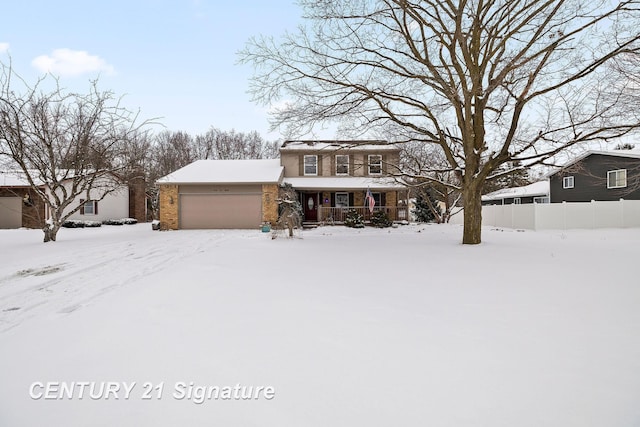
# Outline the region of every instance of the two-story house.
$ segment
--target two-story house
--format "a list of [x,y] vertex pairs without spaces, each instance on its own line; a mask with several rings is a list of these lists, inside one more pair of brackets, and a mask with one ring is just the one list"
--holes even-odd
[[401,153],[397,146],[381,141],[288,141],[280,148],[281,164],[284,168],[284,182],[292,185],[298,193],[304,212],[304,220],[308,222],[343,221],[345,213],[350,209],[360,210],[365,219],[372,214],[365,199],[369,191],[374,200],[374,210],[384,209],[392,220],[407,219],[406,206],[397,202],[406,200],[406,187],[397,181],[392,175],[397,172]]
[[612,151],[588,151],[567,164],[549,176],[551,203],[568,202],[614,201],[621,199],[640,200],[640,150],[614,150]]
[[160,220],[164,228],[174,229],[223,228],[255,228],[264,222],[276,223],[278,216],[278,193],[280,185],[289,184],[296,190],[304,210],[304,221],[312,223],[332,222],[340,223],[349,209],[359,210],[367,219],[372,215],[366,194],[371,193],[374,210],[385,210],[392,220],[403,220],[408,218],[405,187],[391,176],[396,170],[400,154],[399,148],[383,141],[286,141],[280,149],[280,160],[199,160],[160,179]]

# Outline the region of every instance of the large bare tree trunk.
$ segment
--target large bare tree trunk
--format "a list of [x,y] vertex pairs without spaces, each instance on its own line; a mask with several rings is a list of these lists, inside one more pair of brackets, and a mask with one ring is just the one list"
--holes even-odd
[[463,244],[477,244],[481,243],[482,213],[482,204],[481,200],[482,194],[482,185],[472,185],[463,190],[464,212]]

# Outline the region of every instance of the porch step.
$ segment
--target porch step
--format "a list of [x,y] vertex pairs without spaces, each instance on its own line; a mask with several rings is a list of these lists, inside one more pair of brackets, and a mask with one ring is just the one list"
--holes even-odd
[[314,229],[318,228],[318,223],[314,222],[303,222],[302,226],[304,230],[305,229]]

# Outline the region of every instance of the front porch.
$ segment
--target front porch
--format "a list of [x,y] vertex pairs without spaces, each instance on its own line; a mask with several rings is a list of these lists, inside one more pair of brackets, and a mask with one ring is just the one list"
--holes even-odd
[[[354,210],[363,216],[365,223],[369,223],[373,214],[368,207],[362,206],[328,207],[318,206],[317,213],[317,223],[325,225],[342,224],[346,215],[350,210]],[[382,211],[386,213],[390,220],[395,221],[401,221],[408,220],[408,210],[407,206],[375,206],[373,212]],[[314,222],[312,221],[305,221],[306,222]]]

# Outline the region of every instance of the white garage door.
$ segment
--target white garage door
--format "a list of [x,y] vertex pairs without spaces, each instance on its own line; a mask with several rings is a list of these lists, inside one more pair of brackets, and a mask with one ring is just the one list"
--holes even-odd
[[20,228],[22,225],[22,199],[19,197],[0,197],[0,229],[7,229]]
[[180,210],[179,227],[183,229],[241,229],[258,228],[262,220],[262,194],[180,194]]

